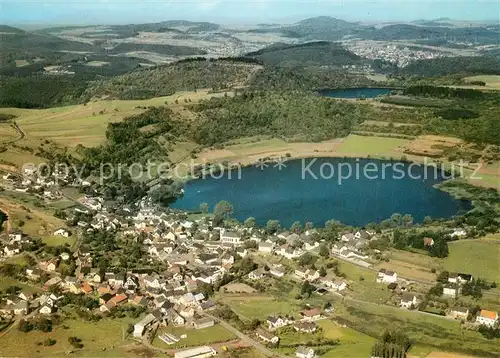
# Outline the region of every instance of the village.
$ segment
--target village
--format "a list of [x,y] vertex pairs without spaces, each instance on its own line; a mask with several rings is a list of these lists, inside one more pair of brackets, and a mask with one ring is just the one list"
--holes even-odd
[[[279,229],[272,233],[263,228],[238,224],[216,224],[208,214],[192,219],[184,212],[157,207],[148,196],[133,205],[112,209],[107,207],[104,198],[98,195],[85,195],[78,206],[63,213],[68,226],[55,229],[53,236],[63,238],[76,237],[76,245],[60,245],[57,250],[44,251],[37,240],[26,235],[19,229],[12,229],[2,237],[1,261],[27,254],[32,263],[16,276],[19,281],[42,287],[42,294],[29,293],[14,287],[1,299],[0,316],[21,326],[40,317],[50,318],[69,302],[83,306],[86,315],[108,317],[119,311],[136,310],[138,318],[130,329],[131,337],[149,347],[156,337],[167,345],[175,345],[184,338],[171,333],[162,333],[161,327],[182,327],[192,330],[203,330],[218,324],[230,325],[217,311],[225,308],[214,297],[235,282],[241,291],[263,290],[261,282],[287,280],[300,286],[304,297],[314,295],[359,300],[354,288],[365,283],[350,281],[337,267],[343,262],[376,272],[375,284],[392,293],[390,302],[382,303],[417,312],[425,299],[427,286],[392,271],[373,267],[382,250],[374,249],[369,245],[381,239],[381,233],[362,229],[341,233],[333,244],[326,243],[313,227],[292,231]],[[299,333],[315,333],[318,329],[316,322],[332,316],[336,308],[329,303],[322,306],[306,306],[298,316],[277,314],[268,317],[244,332],[233,327],[239,337],[254,347],[259,347],[266,356],[276,354],[272,349],[279,344],[280,337],[275,331],[286,326]],[[498,313],[483,307],[473,312],[467,307],[447,307],[443,319],[461,320],[471,327],[497,327]],[[25,171],[21,184],[8,175],[3,178],[19,189],[58,196],[54,180],[47,182],[38,178],[35,171]],[[452,299],[461,295],[463,287],[473,281],[472,275],[465,273],[448,273],[433,284],[440,285],[441,295]],[[217,351],[208,345],[175,352],[175,357],[184,358],[216,355]],[[314,347],[298,346],[294,354],[300,358],[312,358],[316,355]],[[458,228],[449,233],[454,236],[467,236],[463,229]],[[434,245],[433,240],[426,237],[424,245]],[[119,252],[130,256],[116,259]]]

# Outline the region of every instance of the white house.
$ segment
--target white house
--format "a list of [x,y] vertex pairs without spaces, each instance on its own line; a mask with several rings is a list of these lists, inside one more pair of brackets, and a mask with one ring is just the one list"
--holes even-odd
[[449,237],[458,237],[458,238],[462,237],[466,237],[467,235],[467,231],[465,229],[461,228],[455,228],[452,233],[450,233]]
[[296,349],[296,357],[301,358],[314,358],[315,356],[315,350],[309,347],[301,346]]
[[142,337],[146,329],[152,324],[156,321],[156,317],[152,314],[148,314],[142,319],[137,323],[134,326],[133,336],[136,337]]
[[262,340],[262,341],[275,344],[279,342],[279,337],[271,333],[261,329],[257,329],[256,332],[256,336]]
[[319,278],[320,277],[319,272],[318,270],[313,271],[309,269],[296,269],[294,273],[295,273],[296,276],[304,280],[313,281]]
[[288,318],[279,316],[269,316],[267,320],[267,323],[270,330],[272,329],[276,329],[282,327],[283,327],[291,323],[291,322]]
[[468,274],[460,273],[450,273],[449,276],[448,281],[449,283],[458,284],[463,284],[472,280],[472,275]]
[[274,243],[266,242],[259,242],[258,251],[262,253],[272,253],[274,249],[275,245]]
[[45,315],[49,315],[55,311],[55,307],[50,305],[45,304],[40,308],[39,313]]
[[419,303],[419,301],[418,297],[414,294],[410,292],[404,292],[401,299],[400,305],[402,308],[406,308],[408,309],[417,307]]
[[354,239],[354,234],[352,233],[345,233],[340,236],[340,240],[344,242],[348,242]]
[[20,253],[20,246],[18,245],[6,245],[4,248],[4,255],[8,257],[11,257],[15,255]]
[[248,274],[248,277],[253,280],[259,280],[265,277],[266,274],[264,270],[262,269],[256,269]]
[[320,280],[325,286],[333,290],[334,291],[340,291],[338,292],[345,290],[348,286],[346,282],[342,280],[338,279],[334,279],[325,277]]
[[299,247],[293,248],[287,244],[286,244],[282,246],[277,250],[276,249],[276,254],[279,255],[286,257],[288,259],[292,259],[297,258],[303,255],[304,251],[300,248]]
[[494,327],[498,320],[498,313],[496,312],[485,310],[481,310],[479,315],[476,318],[476,323],[483,325],[489,326],[490,327]]
[[381,283],[392,283],[397,282],[397,273],[389,270],[381,269],[380,269],[377,275],[377,277],[376,282]]
[[460,288],[453,284],[448,284],[443,287],[443,295],[455,298],[456,297],[458,296],[461,290]]
[[282,278],[285,274],[285,272],[281,265],[273,265],[270,269],[269,273],[275,277],[280,278]]
[[452,307],[449,312],[448,315],[454,318],[463,319],[463,320],[467,319],[467,318],[469,314],[469,309],[465,307]]
[[67,230],[63,228],[60,228],[55,231],[54,231],[53,235],[56,236],[60,236],[68,238],[70,236],[70,232]]
[[243,244],[241,236],[237,233],[236,232],[223,229],[221,229],[220,236],[220,240],[222,243],[231,244],[237,246],[241,245]]

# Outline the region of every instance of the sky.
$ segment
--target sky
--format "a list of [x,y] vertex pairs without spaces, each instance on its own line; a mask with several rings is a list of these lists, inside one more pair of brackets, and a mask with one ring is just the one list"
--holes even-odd
[[434,19],[442,17],[448,17],[453,19],[474,21],[489,20],[500,21],[500,1],[485,0],[309,0],[0,0],[0,24],[22,25],[119,24],[154,22],[179,19],[197,21],[208,21],[230,25],[253,24],[264,22],[290,23],[312,16],[330,16],[351,21],[375,22],[380,21],[409,21],[421,19]]

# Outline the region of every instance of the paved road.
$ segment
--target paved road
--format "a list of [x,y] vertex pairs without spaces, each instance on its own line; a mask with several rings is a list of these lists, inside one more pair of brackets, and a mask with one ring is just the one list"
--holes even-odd
[[222,326],[233,333],[242,340],[248,343],[260,352],[266,356],[271,357],[285,357],[278,353],[270,350],[262,344],[256,341],[234,327],[225,321],[207,313],[204,313],[204,315],[213,319],[218,322]]

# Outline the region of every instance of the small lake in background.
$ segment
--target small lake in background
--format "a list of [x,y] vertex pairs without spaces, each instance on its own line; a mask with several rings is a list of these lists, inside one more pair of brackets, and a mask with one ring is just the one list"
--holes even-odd
[[[253,166],[241,169],[241,179],[237,179],[237,172],[233,171],[229,180],[227,171],[220,179],[209,178],[192,180],[185,184],[185,195],[172,204],[173,208],[198,211],[200,203],[208,202],[211,212],[218,201],[226,200],[233,205],[234,212],[233,217],[241,221],[253,216],[259,225],[265,225],[269,219],[278,219],[283,227],[290,227],[293,222],[298,221],[304,223],[311,220],[316,226],[323,226],[327,220],[334,219],[353,226],[363,226],[371,222],[379,222],[390,217],[394,213],[411,214],[417,222],[422,222],[426,215],[436,218],[445,218],[470,210],[471,202],[456,200],[448,194],[432,186],[444,180],[444,173],[437,171],[438,175],[434,178],[435,168],[396,162],[367,159],[317,158],[309,168],[317,178],[312,177],[307,171],[304,177],[304,169],[314,159],[292,160],[285,163],[286,167],[279,168],[272,163],[262,170]],[[384,178],[365,177],[361,168],[361,175],[342,180],[340,184],[338,170],[330,177],[330,167],[337,168],[339,164],[352,166],[354,172],[357,164],[362,168],[369,166],[376,168],[382,173],[382,166],[391,164],[392,168],[387,169]],[[394,164],[397,163],[406,174],[411,169],[411,175],[422,179],[401,178]],[[325,178],[321,178],[321,170]]]
[[342,89],[326,89],[317,91],[319,95],[327,97],[336,98],[345,98],[349,99],[358,98],[374,98],[380,95],[386,95],[391,93],[395,89],[387,88],[344,88]]

